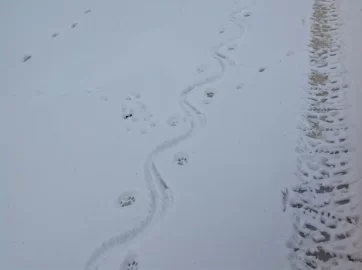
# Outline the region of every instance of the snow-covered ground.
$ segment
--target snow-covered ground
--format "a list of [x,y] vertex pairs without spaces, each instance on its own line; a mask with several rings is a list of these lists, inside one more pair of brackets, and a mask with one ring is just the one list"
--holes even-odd
[[[350,122],[346,125],[353,127],[354,165],[362,160],[362,144],[357,144],[362,132],[361,118],[357,106],[362,97],[357,89],[362,87],[362,62],[354,54],[361,49],[362,39],[357,37],[362,16],[362,5],[356,0],[306,0],[232,0],[216,1],[204,0],[106,1],[3,0],[0,4],[0,105],[0,231],[0,269],[98,270],[209,269],[289,269],[302,255],[290,243],[300,226],[290,216],[303,219],[303,213],[290,207],[296,199],[291,194],[297,179],[301,154],[295,149],[303,132],[299,129],[312,67],[309,47],[314,2],[338,2],[344,27],[340,35],[346,45],[343,54],[347,72],[344,77],[352,91],[348,97],[352,106]],[[357,178],[361,175],[356,166],[351,166]]]

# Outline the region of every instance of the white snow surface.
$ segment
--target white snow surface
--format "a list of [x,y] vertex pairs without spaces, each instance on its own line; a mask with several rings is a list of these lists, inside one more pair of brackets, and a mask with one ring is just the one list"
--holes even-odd
[[[290,269],[286,243],[292,232],[290,216],[284,214],[281,190],[295,182],[297,126],[300,116],[300,105],[310,69],[308,56],[309,20],[313,1],[287,0],[180,0],[170,1],[62,0],[3,0],[0,4],[0,171],[0,269],[15,270],[79,270],[149,270]],[[355,141],[362,135],[362,127],[356,104],[362,97],[357,89],[362,89],[361,62],[353,54],[362,47],[362,39],[353,34],[360,30],[362,7],[358,0],[344,0],[342,8],[345,19],[346,66],[353,91],[351,99],[356,130]],[[357,144],[356,162],[361,161],[361,144]]]

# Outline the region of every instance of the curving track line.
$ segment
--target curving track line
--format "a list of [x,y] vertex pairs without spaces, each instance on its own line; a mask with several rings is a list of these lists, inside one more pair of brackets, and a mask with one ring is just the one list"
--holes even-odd
[[[147,215],[140,225],[119,235],[112,237],[104,242],[97,248],[93,252],[87,261],[84,267],[85,270],[91,270],[99,258],[109,250],[117,246],[125,244],[136,238],[148,228],[155,216],[160,203],[159,215],[163,216],[168,208],[173,202],[173,195],[172,191],[162,177],[155,164],[155,160],[160,153],[177,145],[184,141],[193,135],[198,125],[203,126],[207,123],[205,115],[187,100],[188,95],[193,92],[196,88],[212,83],[222,78],[225,74],[227,65],[233,66],[235,62],[220,50],[229,43],[242,38],[247,29],[239,22],[238,14],[241,14],[249,8],[243,8],[230,13],[229,20],[239,28],[240,32],[238,36],[231,38],[215,47],[213,51],[213,57],[218,63],[221,71],[217,74],[204,79],[189,86],[182,91],[179,97],[179,104],[189,125],[188,130],[184,133],[175,138],[170,139],[157,146],[148,156],[143,167],[144,173],[144,178],[149,191],[150,201]],[[158,196],[155,184],[162,194]]]

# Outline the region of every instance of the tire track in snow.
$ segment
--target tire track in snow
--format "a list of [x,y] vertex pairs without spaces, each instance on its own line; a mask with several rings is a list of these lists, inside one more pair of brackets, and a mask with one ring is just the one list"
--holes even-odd
[[[84,269],[89,270],[97,269],[96,263],[99,258],[113,248],[128,243],[133,240],[146,230],[150,226],[158,211],[161,218],[173,202],[173,192],[163,178],[156,166],[155,161],[158,155],[163,152],[176,146],[187,139],[191,137],[196,130],[198,126],[203,127],[206,123],[206,116],[197,108],[188,101],[188,95],[198,88],[215,82],[223,78],[227,68],[227,63],[230,67],[234,65],[234,61],[224,53],[223,54],[220,50],[231,42],[241,39],[245,35],[246,29],[239,21],[242,17],[238,17],[239,14],[248,14],[244,17],[249,17],[251,13],[247,12],[248,8],[243,8],[230,13],[229,20],[239,28],[240,32],[236,37],[231,38],[215,47],[213,51],[213,57],[217,62],[220,68],[220,72],[214,75],[194,83],[186,88],[180,93],[179,100],[179,105],[189,125],[188,130],[184,133],[175,138],[170,139],[165,141],[156,147],[147,157],[143,167],[144,179],[147,185],[149,192],[150,201],[148,209],[148,213],[144,220],[138,226],[119,235],[112,237],[104,242],[97,248],[93,252],[86,263]],[[127,270],[136,269],[133,262],[137,262],[137,255],[132,251],[132,263],[124,263],[129,261],[127,255],[122,265],[122,270]],[[158,195],[157,188],[161,192],[161,196]],[[252,3],[255,5],[255,1]]]
[[292,250],[289,258],[293,270],[305,270],[309,269],[324,270],[359,270],[362,266],[361,256],[362,252],[359,235],[361,227],[359,208],[361,195],[358,191],[360,179],[355,175],[352,160],[350,136],[350,130],[347,120],[347,102],[348,86],[345,82],[343,60],[343,43],[341,39],[341,20],[339,16],[338,0],[314,0],[311,21],[311,36],[309,45],[310,49],[309,53],[311,69],[309,76],[309,87],[306,94],[306,103],[302,113],[302,120],[300,124],[300,136],[297,149],[297,176],[301,183],[292,188],[292,196],[288,202],[293,210],[293,234],[287,246]]

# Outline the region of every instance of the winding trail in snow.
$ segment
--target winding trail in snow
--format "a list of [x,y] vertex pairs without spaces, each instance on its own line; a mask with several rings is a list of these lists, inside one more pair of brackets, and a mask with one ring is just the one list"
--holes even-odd
[[[173,202],[173,192],[162,177],[155,164],[156,157],[161,153],[176,146],[192,136],[198,127],[203,127],[206,123],[206,116],[188,101],[188,95],[192,93],[195,89],[215,82],[223,78],[226,72],[227,64],[233,67],[234,61],[220,50],[229,43],[240,39],[244,36],[246,29],[240,21],[243,17],[238,17],[239,14],[243,14],[250,9],[246,7],[236,10],[229,15],[229,20],[239,28],[240,32],[236,37],[233,37],[215,47],[213,51],[213,57],[217,62],[220,67],[220,72],[212,76],[203,79],[189,86],[182,91],[179,97],[179,105],[189,126],[188,130],[183,134],[171,139],[165,141],[156,147],[147,157],[143,167],[144,175],[144,179],[147,185],[149,192],[150,201],[148,209],[148,213],[144,220],[138,226],[119,235],[111,237],[94,250],[85,264],[84,269],[89,270],[97,269],[96,263],[100,257],[115,247],[126,244],[133,240],[146,230],[150,226],[159,209],[159,216],[162,217]],[[161,196],[158,195],[157,188],[161,192]]]

